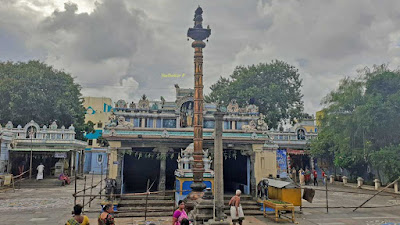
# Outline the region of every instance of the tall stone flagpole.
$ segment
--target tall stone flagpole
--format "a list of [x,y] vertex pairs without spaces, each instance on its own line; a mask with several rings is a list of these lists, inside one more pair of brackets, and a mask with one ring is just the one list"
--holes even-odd
[[194,49],[194,116],[194,151],[193,155],[194,159],[193,172],[193,182],[191,185],[192,192],[190,198],[192,199],[196,199],[202,196],[203,191],[207,186],[203,183],[203,179],[204,167],[202,158],[203,156],[203,56],[202,51],[205,46],[204,40],[208,38],[211,34],[211,30],[208,26],[207,29],[203,28],[202,23],[203,20],[202,15],[203,11],[200,6],[195,10],[194,23],[194,27],[188,29],[187,36],[194,40],[191,45]]

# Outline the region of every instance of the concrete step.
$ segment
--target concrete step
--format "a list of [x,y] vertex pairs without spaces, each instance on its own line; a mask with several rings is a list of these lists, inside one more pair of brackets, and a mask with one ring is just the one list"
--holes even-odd
[[64,185],[64,181],[61,181],[57,179],[45,179],[41,180],[31,179],[32,180],[27,179],[16,183],[15,186],[19,188],[45,188],[62,186]]
[[[261,206],[255,204],[253,205],[242,205],[242,209],[245,211],[246,210],[257,210],[261,208]],[[223,207],[227,210],[230,209],[230,206],[225,205],[225,207]]]
[[[263,215],[263,212],[260,210],[243,210],[244,212],[245,217],[251,215]],[[226,210],[224,211],[226,215],[230,216],[230,210]]]
[[[247,205],[252,205],[257,204],[257,202],[252,200],[241,200],[240,203],[242,206]],[[228,199],[227,201],[226,199],[224,202],[225,205],[228,205],[229,203]]]
[[[126,217],[144,217],[144,209],[140,212],[125,212],[115,213],[115,217],[119,218]],[[172,217],[173,213],[173,211],[168,211],[170,212],[147,212],[147,217]]]
[[[148,200],[173,200],[173,196],[156,195],[149,195],[148,198],[147,196]],[[121,198],[121,200],[144,200],[146,199],[146,196],[140,195],[141,196],[127,195],[122,195]]]
[[[250,195],[241,195],[241,197],[240,197],[242,201],[247,200],[253,200],[253,197]],[[228,200],[228,201],[233,197],[233,193],[232,195],[224,195],[224,200]]]
[[[127,212],[123,211],[119,212],[115,212],[115,217],[121,218],[122,217],[144,217],[144,208],[142,211],[138,212]],[[147,214],[148,217],[168,217],[173,215],[173,211],[164,211],[160,212],[154,211],[156,212],[148,211]],[[262,216],[263,214],[263,212],[259,210],[247,210],[249,211],[244,211],[244,215],[247,216]],[[224,211],[226,215],[230,216],[230,211],[228,210],[226,210]]]
[[[170,212],[176,210],[176,208],[172,206],[148,206],[147,209],[148,212]],[[121,207],[118,207],[118,212],[144,212],[145,208],[144,206],[125,206]]]
[[[143,217],[145,209],[146,201],[146,196],[141,196],[125,195],[121,197],[121,200],[118,206],[118,210],[116,213],[116,217]],[[171,216],[175,209],[175,205],[174,201],[173,196],[156,195],[149,195],[147,202],[147,216],[152,217],[158,217]],[[252,200],[252,196],[246,195],[241,195],[241,204],[245,215],[263,215],[262,211],[260,211],[260,207],[256,201]],[[225,212],[228,216],[230,214],[228,203],[232,196],[224,196]]]
[[[123,207],[125,207],[146,206],[146,200],[122,200],[121,202],[120,200],[119,207],[125,206]],[[165,200],[148,200],[147,203],[148,206],[174,206],[174,201],[170,200],[169,201]]]

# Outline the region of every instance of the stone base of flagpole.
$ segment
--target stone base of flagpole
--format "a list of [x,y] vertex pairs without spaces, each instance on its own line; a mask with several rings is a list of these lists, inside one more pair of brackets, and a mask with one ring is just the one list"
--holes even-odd
[[207,188],[205,192],[204,193],[203,197],[196,200],[188,201],[194,206],[192,210],[189,212],[188,217],[194,221],[194,224],[202,224],[204,220],[205,221],[208,221],[213,218],[213,214],[214,204],[213,199],[214,201],[214,197],[210,188]]

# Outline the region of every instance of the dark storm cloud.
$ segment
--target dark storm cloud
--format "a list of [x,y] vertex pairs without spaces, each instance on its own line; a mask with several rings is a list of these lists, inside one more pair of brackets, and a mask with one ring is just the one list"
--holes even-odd
[[[145,93],[152,99],[158,99],[161,95],[170,100],[174,100],[174,84],[179,83],[181,87],[193,87],[193,50],[186,38],[187,29],[193,26],[193,15],[198,3],[203,7],[204,25],[211,25],[212,34],[204,52],[204,71],[205,93],[209,92],[208,87],[222,76],[228,76],[237,65],[251,65],[278,59],[283,60],[299,68],[304,85],[303,89],[306,112],[313,113],[320,108],[319,104],[322,97],[336,86],[340,78],[346,75],[355,75],[356,69],[375,64],[390,62],[393,67],[400,65],[400,33],[399,14],[400,2],[395,0],[387,1],[359,0],[350,1],[290,0],[206,1],[168,0],[104,0],[92,5],[93,0],[71,0],[78,4],[69,3],[54,12],[54,8],[61,6],[60,1],[46,0],[32,0],[27,2],[20,0],[7,0],[0,3],[0,43],[1,59],[24,60],[30,57],[41,59],[54,66],[72,73],[82,85],[84,95],[108,96],[114,99],[123,98],[129,101],[136,100]],[[186,78],[161,78],[162,73],[188,74]],[[82,7],[93,6],[86,13]],[[45,12],[39,11],[44,8],[53,10]]]
[[[65,11],[56,11],[48,18],[42,22],[41,29],[46,35],[50,36],[55,33],[62,32],[72,39],[64,50],[84,60],[89,60],[94,62],[114,58],[128,58],[136,52],[141,41],[145,39],[151,42],[151,32],[147,30],[143,25],[143,21],[146,19],[144,13],[139,10],[134,9],[128,10],[124,2],[108,0],[103,3],[99,4],[91,14],[83,13],[77,14],[78,6],[72,3],[65,3]],[[54,38],[60,38],[58,35]]]

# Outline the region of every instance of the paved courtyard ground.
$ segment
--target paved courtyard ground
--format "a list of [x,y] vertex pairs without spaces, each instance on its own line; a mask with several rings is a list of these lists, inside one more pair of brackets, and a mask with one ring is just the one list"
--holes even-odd
[[[37,224],[44,225],[65,224],[65,221],[70,217],[74,200],[72,196],[74,192],[74,183],[65,187],[58,187],[34,189],[21,189],[14,191],[0,192],[0,224],[9,225],[18,225]],[[302,214],[296,212],[296,221],[300,224],[339,225],[344,224],[365,225],[400,224],[400,195],[395,195],[385,194],[385,196],[377,196],[364,206],[371,207],[385,205],[391,207],[379,208],[362,208],[353,213],[351,208],[341,208],[329,209],[328,215],[325,208],[307,208],[310,207],[325,207],[325,192],[317,191],[313,203],[309,203],[303,200],[304,209]],[[328,188],[335,191],[350,191],[358,193],[329,192],[329,206],[336,207],[346,206],[353,207],[360,204],[374,193],[373,191],[356,189],[339,185],[333,185]],[[246,216],[245,224],[292,224],[288,222],[282,222],[276,223],[269,218]],[[91,208],[86,209],[92,225],[97,223],[96,219],[99,213],[99,200],[95,200]],[[122,218],[116,220],[118,224],[141,224],[145,218]],[[171,224],[171,217],[162,217],[160,218],[149,218],[148,220],[160,225]],[[78,180],[77,186],[79,190],[83,188],[83,180]],[[96,175],[95,182],[99,181],[100,177]],[[77,202],[81,203],[82,199]]]

